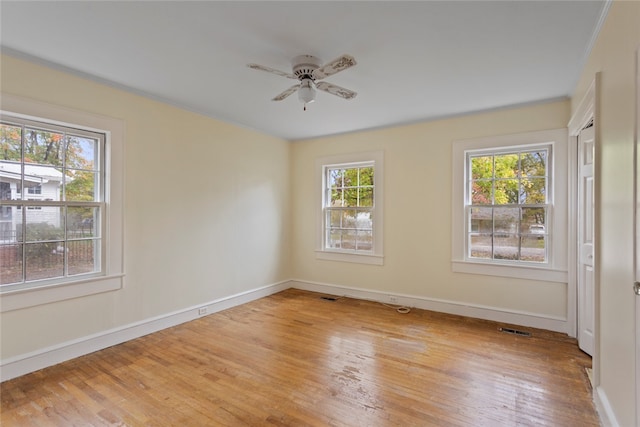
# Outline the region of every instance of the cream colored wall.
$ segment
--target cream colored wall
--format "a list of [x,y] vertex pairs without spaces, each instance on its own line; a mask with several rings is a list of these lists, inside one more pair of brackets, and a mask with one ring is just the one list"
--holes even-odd
[[[552,103],[472,115],[418,124],[297,142],[292,145],[292,207],[293,238],[292,268],[294,279],[442,300],[564,319],[567,315],[567,284],[455,273],[451,269],[452,141],[462,139],[567,127],[569,116],[569,100]],[[376,266],[319,260],[315,260],[316,200],[314,163],[317,158],[336,154],[383,149],[385,173],[384,192],[384,266]]]
[[634,426],[634,341],[634,299],[632,291],[633,275],[633,143],[635,104],[635,71],[636,51],[640,46],[640,2],[626,2],[614,1],[594,47],[584,68],[572,101],[572,110],[574,111],[597,73],[601,72],[600,109],[600,121],[597,125],[599,141],[597,175],[597,210],[599,234],[596,249],[600,270],[599,278],[600,284],[600,385],[613,409],[620,426]]
[[7,56],[2,56],[0,89],[4,92],[124,120],[126,128],[125,153],[125,285],[122,290],[4,313],[0,316],[2,339],[1,359],[8,358],[217,299],[289,279],[289,142],[244,129],[77,77]]

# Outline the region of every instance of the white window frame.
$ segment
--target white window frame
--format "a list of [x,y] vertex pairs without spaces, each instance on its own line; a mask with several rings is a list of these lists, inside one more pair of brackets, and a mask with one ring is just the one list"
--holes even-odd
[[[452,157],[453,162],[452,193],[452,270],[456,272],[508,277],[566,283],[568,278],[567,267],[567,234],[568,184],[567,129],[562,129],[551,130],[518,134],[454,141]],[[548,169],[548,202],[549,206],[546,229],[548,235],[547,244],[547,263],[539,263],[472,258],[468,254],[467,186],[468,178],[467,157],[469,152],[484,150],[488,153],[503,153],[509,149],[520,150],[532,149],[545,145],[550,146],[552,156]]]
[[5,290],[0,290],[0,312],[4,312],[74,298],[120,289],[123,287],[124,275],[123,248],[123,216],[124,132],[125,126],[122,120],[106,117],[8,94],[2,93],[2,109],[0,115],[17,117],[28,120],[81,129],[105,134],[105,170],[104,197],[105,209],[103,215],[104,223],[104,247],[103,251],[104,267],[101,275],[88,277],[66,278],[62,280],[49,280],[41,282],[32,282]]
[[[317,193],[316,198],[319,207],[317,214],[316,259],[378,265],[384,264],[383,246],[383,188],[384,178],[383,151],[336,155],[317,159],[315,167]],[[355,252],[326,247],[326,215],[325,211],[327,190],[326,170],[333,167],[355,168],[364,165],[372,165],[374,169],[374,200],[372,209],[373,221],[373,249],[369,252]]]

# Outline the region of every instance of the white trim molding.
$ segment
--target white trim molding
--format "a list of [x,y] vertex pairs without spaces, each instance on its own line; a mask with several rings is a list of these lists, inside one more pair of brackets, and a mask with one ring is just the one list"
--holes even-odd
[[[599,130],[599,103],[600,73],[596,73],[588,89],[576,108],[568,124],[568,161],[567,165],[568,177],[568,243],[568,283],[567,306],[568,335],[574,338],[578,336],[578,300],[577,296],[578,230],[577,216],[578,212],[578,171],[577,167],[578,157],[578,135],[592,120],[594,128],[596,153],[594,173],[595,187],[595,200],[596,210],[594,214],[596,244],[600,240],[598,223],[600,215],[597,208],[600,199],[599,194],[598,178],[599,174],[598,163],[600,141]],[[594,280],[595,291],[594,302],[595,309],[594,342],[594,352],[592,356],[593,378],[594,387],[598,387],[600,383],[599,316],[599,276],[595,273]],[[594,255],[594,270],[599,272],[599,257],[596,245]]]
[[105,200],[106,204],[105,217],[106,226],[105,230],[106,248],[103,253],[105,263],[102,275],[52,283],[43,282],[42,286],[35,282],[32,286],[8,291],[0,290],[0,312],[9,311],[52,302],[121,289],[124,285],[125,268],[124,263],[124,160],[125,124],[123,120],[68,108],[10,94],[2,93],[0,114],[31,120],[42,121],[69,127],[79,127],[83,129],[106,134],[105,165],[107,176],[105,184]]
[[[565,226],[567,219],[567,129],[551,129],[539,131],[453,141],[452,148],[452,244],[451,265],[454,272],[538,280],[567,283],[567,234]],[[550,170],[550,184],[549,193],[552,200],[548,219],[549,243],[548,263],[507,262],[496,260],[471,259],[467,253],[467,239],[468,225],[466,219],[466,153],[478,150],[499,150],[542,145],[550,145],[552,152]]]
[[601,424],[604,427],[621,427],[616,418],[615,413],[607,397],[606,392],[602,388],[598,386],[593,389],[593,398],[596,409],[600,418]]
[[427,310],[487,320],[548,330],[557,332],[566,333],[567,319],[558,317],[507,309],[432,298],[372,290],[359,288],[347,287],[339,285],[298,280],[291,280],[289,286],[293,288],[338,296],[342,296],[390,304],[390,295],[396,298],[394,304]]
[[0,382],[8,380],[78,357],[155,332],[187,322],[194,320],[205,315],[211,314],[256,300],[290,288],[288,280],[277,283],[257,288],[190,307],[112,329],[66,342],[53,346],[0,361]]

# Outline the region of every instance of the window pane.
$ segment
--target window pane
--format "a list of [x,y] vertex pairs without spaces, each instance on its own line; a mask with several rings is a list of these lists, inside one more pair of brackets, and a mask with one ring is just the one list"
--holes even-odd
[[474,234],[469,236],[470,257],[475,258],[492,259],[492,238],[491,234]]
[[343,190],[341,189],[333,189],[331,190],[330,199],[330,205],[328,206],[335,207],[339,207],[343,206],[344,202],[343,201]]
[[522,180],[522,186],[521,191],[520,202],[524,204],[546,204],[546,178],[531,178]]
[[345,188],[343,193],[344,195],[343,206],[348,207],[357,207],[358,205],[358,188],[354,187],[352,188]]
[[66,153],[66,168],[73,169],[94,170],[94,171],[99,169],[99,162],[98,158],[99,148],[99,141],[95,139],[74,136],[70,136],[68,139]]
[[541,151],[529,152],[522,153],[521,162],[522,177],[545,177],[546,175],[547,153],[546,149]]
[[527,208],[522,208],[521,233],[526,234],[545,234],[546,214],[546,208]]
[[27,242],[60,240],[64,238],[64,219],[62,207],[44,206],[33,207],[38,209],[30,210],[28,205],[26,217],[26,234]]
[[537,262],[545,262],[546,256],[546,238],[543,236],[539,236],[535,237],[531,236],[522,237],[521,259],[522,261]]
[[518,235],[514,234],[494,234],[494,252],[493,259],[512,260],[519,260],[519,239]]
[[0,243],[14,243],[22,240],[21,226],[22,224],[22,211],[19,206],[5,205],[0,206]]
[[373,188],[360,188],[359,191],[359,206],[364,207],[372,207],[373,205]]
[[342,227],[345,228],[356,228],[357,221],[356,212],[355,210],[346,210],[344,211],[343,212],[342,223]]
[[330,210],[328,211],[327,212],[327,224],[329,228],[340,228],[342,225],[342,211]]
[[22,276],[23,272],[22,263],[22,244],[10,244],[8,245],[0,245],[0,285],[3,285],[22,282],[23,278]]
[[496,179],[513,178],[518,178],[519,162],[519,155],[516,153],[507,154],[499,155],[494,156],[495,177]]
[[471,202],[473,205],[492,204],[492,193],[493,181],[485,180],[479,181],[472,181],[471,188],[472,186]]
[[329,169],[328,173],[329,177],[328,187],[333,189],[339,187],[343,187],[342,180],[344,173],[345,172],[341,169]]
[[366,231],[359,230],[357,234],[358,241],[357,242],[357,250],[369,251],[373,249],[373,244],[372,231]]
[[21,162],[22,157],[21,154],[21,145],[22,127],[2,123],[0,126],[0,159],[4,161]]
[[63,158],[64,134],[60,133],[30,128],[25,128],[24,163],[32,163],[44,165],[58,166],[62,166]]
[[374,168],[372,167],[367,167],[365,168],[360,168],[359,172],[360,174],[359,181],[359,185],[362,186],[373,186],[374,184]]
[[470,231],[474,233],[493,233],[493,208],[481,208],[475,207],[471,208],[470,223]]
[[494,232],[497,236],[501,234],[512,234],[518,232],[519,228],[520,208],[494,208]]
[[343,177],[343,186],[346,187],[357,187],[358,185],[358,168],[350,168],[342,170],[344,174]]
[[519,200],[519,183],[517,179],[502,179],[495,181],[495,185],[494,204],[498,205],[505,204],[517,204]]
[[99,271],[99,261],[96,256],[100,244],[100,240],[78,240],[68,242],[68,275],[74,275],[90,273]]
[[26,244],[25,249],[26,271],[26,281],[62,277],[64,274],[64,261],[65,245],[62,240],[57,242],[31,243]]
[[95,173],[87,171],[71,170],[67,170],[65,190],[65,200],[70,201],[97,201],[96,187],[99,175]]
[[83,207],[71,206],[67,208],[67,216],[66,220],[67,228],[67,238],[71,239],[95,237],[99,237],[98,220],[97,222],[99,208],[95,207]]
[[327,247],[334,249],[340,249],[342,246],[342,235],[343,231],[341,230],[330,230],[327,245]]
[[341,247],[342,249],[355,250],[356,248],[356,238],[357,234],[356,230],[350,229],[346,230],[343,230]]
[[357,218],[356,225],[358,229],[363,230],[372,230],[373,226],[373,213],[369,211],[361,211],[357,213]]
[[493,173],[493,156],[480,156],[478,157],[471,157],[471,175],[473,180],[488,179],[492,179],[494,174]]

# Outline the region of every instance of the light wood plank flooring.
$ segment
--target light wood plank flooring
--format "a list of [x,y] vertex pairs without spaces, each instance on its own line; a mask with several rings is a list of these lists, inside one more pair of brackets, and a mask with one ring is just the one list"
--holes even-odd
[[377,303],[344,298],[332,302],[320,298],[319,294],[297,290],[290,290],[199,319],[6,382],[1,384],[1,426],[93,426],[116,425],[139,426],[562,426],[599,426],[585,369],[591,365],[590,358],[578,350],[575,340],[561,334],[522,328],[533,333],[531,338],[500,333],[496,323],[414,309],[406,315]]

